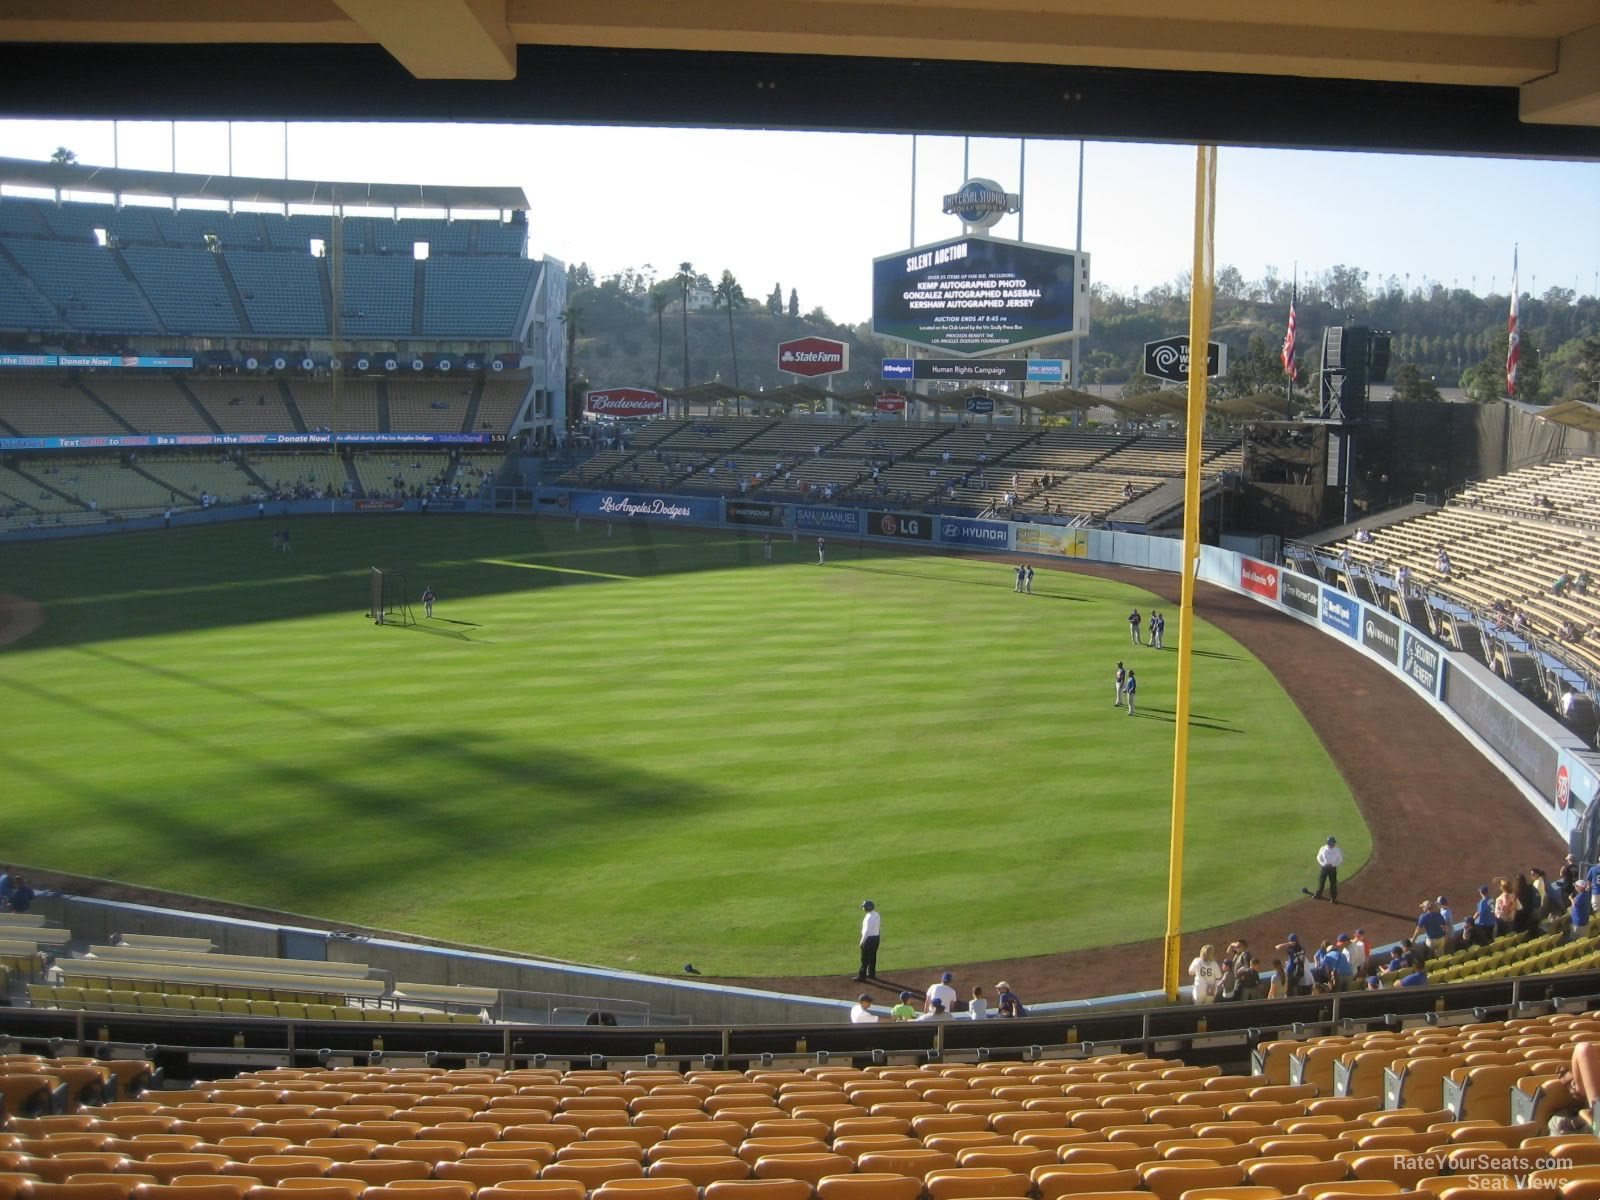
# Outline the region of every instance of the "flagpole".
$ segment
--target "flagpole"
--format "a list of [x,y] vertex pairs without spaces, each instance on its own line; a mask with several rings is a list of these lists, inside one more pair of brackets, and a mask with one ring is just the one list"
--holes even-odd
[[[1285,364],[1286,384],[1286,420],[1293,421],[1293,387],[1295,376],[1291,350],[1290,361]],[[1293,266],[1290,321],[1292,326],[1296,319],[1298,264],[1296,259]],[[1290,334],[1295,332],[1292,328]]]

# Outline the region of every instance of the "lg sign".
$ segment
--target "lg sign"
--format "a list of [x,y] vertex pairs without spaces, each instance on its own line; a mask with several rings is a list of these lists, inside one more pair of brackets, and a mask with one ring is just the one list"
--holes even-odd
[[798,376],[814,377],[847,371],[849,367],[848,344],[835,340],[810,336],[781,343],[778,348],[778,368]]
[[586,399],[586,411],[594,414],[621,417],[660,415],[664,413],[664,403],[661,396],[653,390],[629,387],[619,387],[588,392]]

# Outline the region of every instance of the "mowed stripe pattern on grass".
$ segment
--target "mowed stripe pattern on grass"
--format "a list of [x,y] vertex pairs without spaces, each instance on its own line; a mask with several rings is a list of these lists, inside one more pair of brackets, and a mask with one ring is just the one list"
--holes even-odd
[[[0,749],[0,786],[8,797],[8,853],[21,861],[391,929],[637,969],[674,972],[687,960],[711,974],[804,974],[851,970],[860,899],[871,896],[885,912],[885,970],[1119,943],[1159,933],[1164,915],[1177,622],[1171,611],[1167,652],[1129,646],[1125,613],[1154,597],[1108,580],[1040,569],[1033,596],[1015,596],[1008,566],[980,560],[899,555],[837,543],[820,569],[810,545],[782,540],[769,567],[754,540],[659,528],[475,518],[348,517],[296,521],[291,555],[271,553],[268,526],[250,524],[11,548],[0,587],[46,604],[46,628],[0,658],[10,734]],[[1351,874],[1370,850],[1352,799],[1311,731],[1264,669],[1232,640],[1203,623],[1198,629],[1185,925],[1202,928],[1270,908],[1297,894],[1322,837],[1339,834]],[[433,622],[378,629],[362,617],[369,562],[405,569],[413,596],[430,584],[441,598]],[[1112,707],[1112,670],[1121,657],[1141,676],[1139,717]]]

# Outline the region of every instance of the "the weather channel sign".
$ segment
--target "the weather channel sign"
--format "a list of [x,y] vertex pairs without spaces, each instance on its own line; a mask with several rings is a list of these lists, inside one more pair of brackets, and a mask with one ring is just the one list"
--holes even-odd
[[1324,586],[1321,593],[1320,616],[1322,623],[1353,639],[1358,636],[1359,622],[1358,602],[1345,593]]
[[966,357],[990,354],[1088,333],[1089,255],[1025,243],[973,235],[876,258],[874,262],[873,332],[880,336]]

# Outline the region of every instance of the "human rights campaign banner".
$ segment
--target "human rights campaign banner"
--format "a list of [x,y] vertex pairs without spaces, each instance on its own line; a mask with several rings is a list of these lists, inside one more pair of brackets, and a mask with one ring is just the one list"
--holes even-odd
[[938,538],[943,544],[1003,551],[1009,549],[1011,524],[1004,522],[988,521],[947,516],[938,518]]
[[794,526],[797,530],[828,534],[855,536],[861,534],[861,510],[799,505],[794,507]]
[[648,495],[619,491],[569,492],[568,508],[574,515],[603,517],[615,520],[638,520],[665,523],[696,523],[717,524],[722,515],[720,499]]

